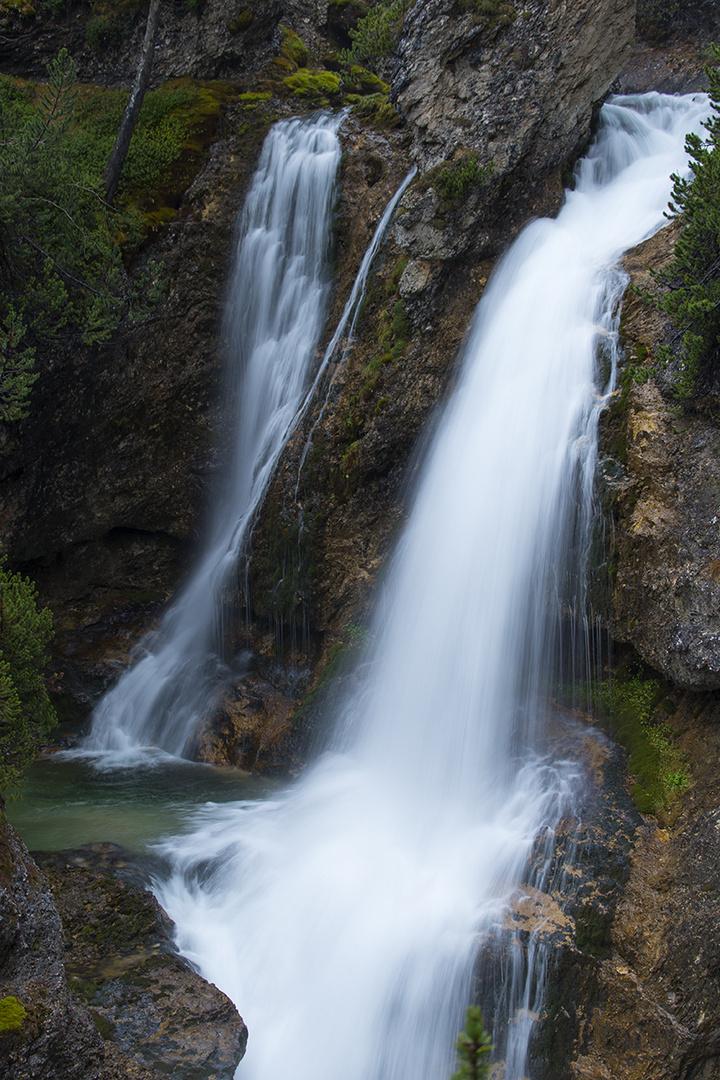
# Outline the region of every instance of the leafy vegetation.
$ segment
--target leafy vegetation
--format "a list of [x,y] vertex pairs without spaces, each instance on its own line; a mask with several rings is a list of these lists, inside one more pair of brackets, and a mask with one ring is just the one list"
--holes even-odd
[[47,693],[45,671],[48,659],[48,646],[53,634],[51,612],[46,609],[38,610],[35,588],[29,580],[9,571],[0,562],[0,793],[11,793],[21,786],[25,771],[31,763],[44,739],[58,721]]
[[125,268],[147,232],[174,215],[179,198],[202,161],[217,122],[225,87],[176,82],[146,95],[121,180],[116,207],[110,209],[103,199],[102,175],[124,111],[126,94],[76,85],[74,64],[65,49],[48,66],[48,83],[41,87],[0,75],[0,421],[9,422],[24,415],[35,374],[33,367],[39,346],[60,341],[94,343],[107,340],[122,320],[143,320],[156,303],[163,287],[159,267],[150,263],[145,274],[132,281]]
[[373,125],[379,128],[395,128],[401,123],[401,119],[395,107],[390,103],[386,94],[379,93],[354,97],[349,94],[346,99],[360,115],[370,120]]
[[342,59],[350,63],[364,62],[369,63],[383,59],[391,53],[399,37],[405,15],[412,4],[412,0],[382,0],[371,9],[366,16],[358,20],[357,29],[350,29],[349,34],[352,43],[351,48],[342,52]]
[[120,27],[114,19],[103,15],[97,15],[88,20],[85,31],[86,41],[92,50],[99,53],[119,44],[121,37]]
[[[694,134],[688,136],[686,147],[691,158],[694,176],[689,180],[673,175],[674,186],[670,209],[676,215],[682,215],[683,228],[676,245],[672,262],[655,277],[664,288],[657,299],[658,307],[672,318],[681,341],[680,352],[681,372],[676,385],[677,395],[684,400],[690,399],[720,372],[720,72],[716,66],[708,66],[709,90],[714,114],[706,125],[710,137],[706,141]],[[672,351],[666,347],[658,350],[658,359],[670,364],[673,360]],[[720,48],[713,47],[714,64],[720,64]]]
[[472,1005],[467,1008],[465,1023],[465,1029],[460,1033],[456,1045],[458,1057],[458,1068],[450,1080],[482,1080],[489,1074],[489,1056],[492,1049],[491,1039],[485,1027],[480,1007]]
[[609,718],[612,733],[627,750],[629,771],[635,777],[631,793],[638,809],[644,813],[656,813],[669,807],[688,787],[689,779],[685,758],[676,743],[672,729],[664,717],[662,706],[667,690],[666,684],[658,678],[648,677],[639,664],[631,664],[620,669],[613,679],[603,681],[593,691],[593,705]]
[[475,154],[466,154],[458,160],[442,168],[435,182],[436,189],[442,198],[449,200],[462,200],[467,196],[472,188],[488,182],[493,172],[493,162],[481,167]]

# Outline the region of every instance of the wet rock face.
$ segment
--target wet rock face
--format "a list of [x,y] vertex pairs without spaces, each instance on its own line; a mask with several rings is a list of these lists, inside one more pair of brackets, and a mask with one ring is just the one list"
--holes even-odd
[[499,173],[511,170],[531,151],[530,168],[541,172],[560,165],[587,140],[593,105],[604,97],[626,59],[634,33],[635,4],[626,0],[582,1],[568,4],[551,0],[532,0],[521,5],[499,4],[496,16],[479,16],[473,6],[466,14],[455,0],[431,0],[413,7],[406,18],[397,62],[393,70],[393,93],[412,133],[413,155],[425,169],[451,157],[458,146],[476,149],[484,162],[492,158]]
[[170,937],[171,923],[150,892],[145,891],[141,872],[129,855],[113,844],[97,844],[73,851],[38,855],[38,861],[48,876],[62,924],[65,969],[71,989],[86,1006],[109,1054],[118,1056],[154,1076],[171,1074],[189,1080],[231,1080],[245,1049],[248,1031],[232,1003],[221,991],[198,976],[175,952]]
[[720,1067],[720,951],[717,932],[717,906],[720,901],[720,831],[717,806],[720,799],[720,713],[716,694],[699,696],[686,693],[671,721],[680,732],[679,741],[691,764],[695,784],[686,795],[678,817],[662,828],[651,818],[639,830],[627,884],[619,902],[609,938],[609,955],[603,960],[584,989],[578,1042],[568,1050],[569,1076],[574,1080],[596,1080],[601,1077],[625,1080],[712,1080]]
[[0,1071],[6,1080],[25,1080],[29,1077],[41,1076],[46,1080],[111,1080],[120,1075],[136,1080],[157,1080],[157,1075],[132,1062],[126,1063],[107,1048],[89,1014],[68,988],[63,963],[63,947],[61,923],[46,882],[14,830],[4,822],[0,827],[0,998],[14,997],[24,1011],[17,1028],[0,1032]]
[[585,1036],[589,1005],[594,1001],[598,973],[611,951],[611,929],[630,874],[632,854],[640,822],[626,790],[623,753],[600,731],[586,725],[583,719],[558,714],[550,723],[550,753],[577,762],[582,778],[572,810],[553,835],[538,836],[526,873],[526,884],[519,886],[502,921],[480,939],[473,994],[489,1024],[499,1006],[505,1011],[513,1000],[512,987],[514,982],[516,1015],[510,1015],[507,1032],[499,1026],[493,1032],[501,1057],[514,1026],[528,1019],[523,998],[529,956],[534,970],[529,1009],[540,1008],[531,1035],[529,1054],[532,1076],[542,1080],[570,1080],[570,1063],[576,1058]]
[[[668,331],[664,320],[638,297],[627,297],[622,322],[636,374],[625,375],[624,389],[618,392],[621,429],[605,448],[620,461],[623,477],[616,488],[618,509],[617,570],[613,597],[615,638],[631,642],[646,661],[684,689],[707,690],[720,688],[720,615],[718,611],[720,560],[720,430],[710,412],[681,410],[668,391],[637,363],[637,356],[651,356]],[[630,254],[625,265],[640,288],[650,285],[649,266],[659,266],[669,258],[674,232],[670,228]]]

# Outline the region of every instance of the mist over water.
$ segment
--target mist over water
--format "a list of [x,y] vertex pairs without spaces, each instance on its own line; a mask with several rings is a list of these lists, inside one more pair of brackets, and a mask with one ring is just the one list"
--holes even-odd
[[[535,839],[545,829],[549,856],[555,828],[572,807],[583,780],[577,764],[552,758],[543,743],[543,689],[555,658],[565,581],[581,582],[583,565],[568,566],[570,547],[581,562],[588,549],[599,413],[612,387],[621,275],[614,265],[621,254],[660,227],[671,189],[670,173],[685,170],[684,136],[707,116],[707,98],[650,96],[612,100],[603,110],[600,132],[557,219],[530,224],[501,263],[476,312],[456,391],[432,442],[406,532],[394,558],[373,625],[368,671],[336,720],[327,752],[290,790],[268,802],[210,803],[196,814],[191,829],[161,845],[176,870],[156,891],[177,926],[179,947],[238,1004],[251,1034],[238,1077],[260,1080],[446,1080],[453,1068],[455,1040],[471,990],[479,933],[496,928],[525,873]],[[524,1008],[521,1021],[504,1028],[509,1016],[495,1016],[495,1038],[506,1057],[505,1080],[534,1073],[526,1052],[532,1024],[527,983],[506,996],[506,1012]],[[598,372],[599,350],[611,374]]]

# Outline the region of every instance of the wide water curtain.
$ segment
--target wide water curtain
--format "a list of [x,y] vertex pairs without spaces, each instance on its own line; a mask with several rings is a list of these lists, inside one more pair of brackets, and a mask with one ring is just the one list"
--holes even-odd
[[[178,927],[179,947],[238,1004],[251,1034],[239,1077],[260,1080],[447,1080],[455,1064],[453,1047],[471,991],[479,939],[501,923],[541,829],[549,836],[572,804],[579,768],[541,749],[542,698],[558,606],[553,600],[566,568],[565,539],[589,513],[578,501],[591,499],[598,410],[606,387],[597,385],[597,343],[614,333],[619,278],[612,266],[620,254],[662,225],[672,172],[685,169],[684,133],[699,127],[707,101],[656,96],[615,100],[604,108],[601,131],[557,220],[532,224],[504,260],[478,308],[456,392],[434,439],[408,526],[392,567],[375,622],[375,661],[337,721],[331,749],[289,792],[272,802],[205,807],[186,833],[163,845],[176,869],[158,893]],[[507,1080],[534,1074],[528,1051],[533,1009],[542,995],[538,972],[531,969],[490,1020]]]
[[328,261],[336,174],[340,158],[337,116],[320,115],[311,119],[280,122],[270,131],[241,217],[235,265],[231,278],[224,322],[227,393],[232,402],[232,460],[227,479],[213,510],[205,549],[188,583],[163,620],[157,638],[142,643],[146,654],[99,704],[86,745],[93,750],[127,751],[150,744],[180,755],[199,720],[222,687],[227,674],[222,657],[222,590],[241,553],[255,512],[266,489],[307,385],[314,351],[325,320],[330,282]]

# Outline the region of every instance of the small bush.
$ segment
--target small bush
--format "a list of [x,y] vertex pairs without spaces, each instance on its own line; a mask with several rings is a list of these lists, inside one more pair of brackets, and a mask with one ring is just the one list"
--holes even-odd
[[33,760],[44,738],[57,723],[57,718],[48,696],[45,681],[45,669],[48,659],[48,646],[53,635],[51,612],[46,609],[38,610],[36,590],[29,580],[8,571],[0,564],[0,793],[20,788],[26,770]]
[[458,1058],[458,1068],[450,1080],[484,1080],[489,1074],[489,1056],[493,1048],[490,1037],[485,1027],[481,1011],[478,1006],[468,1006],[465,1022],[465,1030],[461,1032],[456,1043],[456,1047]]
[[378,93],[355,98],[348,96],[347,100],[359,114],[366,118],[375,126],[379,128],[395,128],[401,123],[401,119],[395,108],[388,100],[387,95]]
[[471,189],[488,181],[493,173],[493,167],[492,162],[485,166],[480,165],[475,155],[469,154],[442,169],[435,182],[436,189],[442,198],[449,200],[462,200],[468,195]]
[[674,28],[680,13],[681,6],[678,0],[638,0],[636,12],[636,27],[639,35],[649,41],[658,42],[665,40],[670,34]]
[[119,27],[114,20],[104,16],[95,16],[88,21],[85,32],[86,43],[96,52],[102,52],[117,44],[121,36]]
[[351,63],[377,61],[388,56],[394,48],[401,31],[405,15],[412,4],[412,0],[382,0],[370,10],[366,16],[358,21],[357,29],[348,31],[353,45],[349,50],[343,50],[342,58]]

